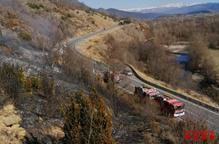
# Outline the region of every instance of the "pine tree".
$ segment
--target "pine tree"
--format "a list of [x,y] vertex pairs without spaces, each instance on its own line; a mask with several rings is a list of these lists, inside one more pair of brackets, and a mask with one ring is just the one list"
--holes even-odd
[[99,96],[97,94],[94,90],[89,97],[84,95],[83,92],[79,92],[74,94],[74,98],[71,99],[70,103],[66,108],[64,112],[64,116],[65,124],[64,128],[65,134],[65,139],[67,143],[71,143],[73,144],[77,143],[88,144],[93,144],[97,143],[110,144],[112,143],[112,117],[110,112],[107,107],[106,107],[103,99]]

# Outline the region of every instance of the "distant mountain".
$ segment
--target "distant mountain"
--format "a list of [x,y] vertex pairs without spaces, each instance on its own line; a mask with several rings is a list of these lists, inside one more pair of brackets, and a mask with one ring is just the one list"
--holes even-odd
[[108,14],[120,17],[130,17],[140,19],[153,19],[159,17],[164,15],[162,13],[158,14],[160,13],[145,13],[131,12],[125,11],[114,9],[110,8],[112,9],[98,9],[98,11],[107,13]]
[[204,4],[200,4],[188,6],[176,7],[164,7],[148,9],[143,9],[140,11],[137,12],[144,13],[155,13],[172,14],[184,14],[196,12],[201,11],[199,12],[204,11],[215,12],[219,12],[219,3],[208,3]]
[[205,4],[200,4],[187,6],[183,6],[179,7],[180,6],[174,7],[169,6],[147,9],[140,9],[142,10],[136,9],[137,10],[132,9],[131,11],[120,10],[114,9],[99,9],[99,11],[105,12],[109,14],[121,17],[129,17],[141,19],[152,19],[161,17],[165,16],[178,15],[178,14],[183,15],[188,15],[206,13],[210,13],[219,12],[219,3],[207,3]]

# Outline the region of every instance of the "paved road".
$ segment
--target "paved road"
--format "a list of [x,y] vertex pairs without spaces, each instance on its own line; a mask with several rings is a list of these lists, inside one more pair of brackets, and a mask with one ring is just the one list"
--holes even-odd
[[[210,129],[217,131],[219,134],[219,113],[215,112],[204,107],[196,104],[185,99],[181,98],[178,96],[165,91],[163,89],[159,89],[159,90],[162,94],[171,96],[179,100],[184,102],[185,104],[186,115],[182,118],[190,117],[189,118],[193,117],[192,118],[198,121],[202,120],[206,121]],[[153,87],[152,86],[147,84],[140,80],[136,77],[134,76],[130,76],[132,77],[126,77],[126,79],[122,81],[119,85],[119,87],[129,93],[133,93],[135,85],[136,86],[140,86],[145,85],[149,87]],[[81,43],[86,41],[96,35],[101,34],[107,33],[114,29],[118,28],[120,26],[115,26],[111,28],[106,30],[103,29],[98,31],[94,33],[91,33],[87,35],[77,38],[72,39],[68,42],[68,46],[76,45],[74,46],[78,47],[76,46]],[[101,65],[102,69],[105,69],[103,68],[104,66],[106,70],[107,68],[107,66],[103,65]],[[83,57],[84,57],[79,51],[78,53]],[[98,64],[96,61],[95,63],[98,65]],[[75,51],[78,49],[74,49]]]

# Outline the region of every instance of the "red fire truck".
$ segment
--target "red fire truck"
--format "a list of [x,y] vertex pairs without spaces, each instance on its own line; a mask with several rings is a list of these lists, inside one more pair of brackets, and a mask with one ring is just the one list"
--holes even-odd
[[157,89],[153,88],[148,88],[150,89],[143,87],[135,87],[135,91],[134,94],[138,96],[139,96],[140,100],[144,102],[145,100],[146,99],[155,100],[160,106],[162,113],[168,116],[177,117],[185,115],[184,104],[184,103],[176,99],[170,98],[171,97],[161,95],[159,91]]
[[170,99],[172,98],[168,99],[167,99],[162,102],[161,103],[161,110],[165,115],[170,116],[177,117],[185,115],[184,104],[184,103],[176,99]]
[[157,96],[160,95],[160,94],[158,90],[154,88],[148,89],[144,87],[135,87],[135,91],[134,94],[139,96],[139,97],[144,99],[145,98],[153,99]]

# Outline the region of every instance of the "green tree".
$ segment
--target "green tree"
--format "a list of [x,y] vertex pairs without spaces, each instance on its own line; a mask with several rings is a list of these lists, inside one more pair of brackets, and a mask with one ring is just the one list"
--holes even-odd
[[103,99],[99,96],[97,94],[94,90],[89,97],[84,95],[83,92],[78,92],[73,95],[74,98],[71,99],[70,103],[65,109],[63,115],[64,113],[65,126],[64,124],[65,137],[65,141],[72,144],[79,143],[88,144],[103,143],[108,144],[112,143],[112,135],[111,137],[112,129],[112,121],[111,114],[105,105]]
[[94,108],[91,114],[92,118],[93,118],[92,123],[91,127],[90,125],[89,135],[89,139],[88,143],[97,143],[95,142],[108,144],[112,143],[112,136],[111,138],[112,130],[112,116],[104,101],[102,97],[99,96],[95,90],[94,89],[90,96],[91,98],[91,102]]

